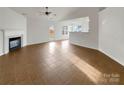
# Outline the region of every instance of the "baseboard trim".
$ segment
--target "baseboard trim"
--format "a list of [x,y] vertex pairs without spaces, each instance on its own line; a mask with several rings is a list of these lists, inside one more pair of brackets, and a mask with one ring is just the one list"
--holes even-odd
[[47,41],[39,43],[37,43],[27,44],[27,46],[38,45],[46,43],[53,42],[62,41],[67,40],[69,39],[64,39],[62,40],[63,39],[59,40]]
[[124,63],[121,63],[118,59],[107,53],[103,50],[101,49],[97,50],[103,53],[109,57],[114,60],[121,65],[124,66]]
[[118,59],[107,53],[101,49],[97,48],[93,48],[85,46],[80,45],[78,44],[69,42],[71,43],[71,44],[82,47],[95,50],[100,52],[104,54],[110,58],[114,60],[119,64],[123,66],[124,66],[124,63],[119,61]]
[[88,49],[98,50],[98,48],[91,47],[80,45],[79,44],[70,42],[71,44],[76,45],[81,47],[90,48]]
[[4,55],[4,53],[0,53],[0,56]]

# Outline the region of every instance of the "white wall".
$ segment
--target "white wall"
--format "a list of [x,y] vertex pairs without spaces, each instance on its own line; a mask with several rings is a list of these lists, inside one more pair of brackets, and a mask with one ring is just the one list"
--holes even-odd
[[[7,30],[8,33],[12,33],[17,35],[17,33],[23,33],[24,35],[24,40],[23,41],[24,45],[23,45],[24,47],[27,43],[27,34],[26,36],[27,32],[27,27],[26,29],[27,25],[26,22],[26,18],[23,16],[8,8],[0,8],[0,29],[1,29],[6,32]],[[1,40],[0,41],[3,42],[4,40],[3,41],[0,37]],[[0,49],[3,50],[1,47]],[[3,46],[2,44],[1,46]]]
[[40,16],[41,17],[36,16],[35,18],[35,16],[33,17],[29,16],[31,17],[27,17],[27,33],[28,41],[28,45],[32,44],[36,44],[40,43],[47,42],[49,41],[49,37],[48,32],[49,26],[47,18],[42,17]]
[[3,55],[3,33],[4,32],[0,31],[0,56]]
[[12,29],[17,30],[15,29],[20,30],[25,30],[26,33],[26,18],[23,16],[8,8],[0,8],[0,29],[4,29],[7,30],[5,29],[10,30],[14,30]]
[[119,62],[119,63],[124,65],[124,8],[108,8],[99,13],[99,49],[106,54],[112,58]]
[[79,10],[69,15],[65,18],[65,20],[77,18],[86,17],[88,16],[90,21],[89,24],[89,32],[87,33],[81,33],[83,32],[79,33],[73,33],[75,32],[70,33],[69,38],[70,42],[73,44],[75,44],[81,46],[92,48],[97,49],[98,47],[98,8],[79,8]]

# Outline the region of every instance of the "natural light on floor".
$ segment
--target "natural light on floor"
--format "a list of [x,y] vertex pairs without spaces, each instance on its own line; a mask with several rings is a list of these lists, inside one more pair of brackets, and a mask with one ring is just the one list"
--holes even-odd
[[98,70],[92,66],[90,65],[85,61],[81,59],[77,56],[74,54],[70,53],[69,56],[65,56],[68,57],[69,60],[78,68],[84,73],[96,84],[99,82],[102,76],[102,73]]
[[65,54],[65,58],[69,59],[72,63],[84,73],[96,84],[99,82],[102,77],[102,73],[98,70],[92,66],[90,65],[84,60],[80,58],[76,55],[72,53],[66,51],[66,47],[67,48],[69,44],[68,41],[62,41],[62,46],[63,52],[67,53]]
[[67,39],[66,41],[62,41],[62,47],[63,49],[68,48],[69,42]]
[[50,42],[49,45],[49,51],[52,55],[54,53],[56,44],[55,42]]

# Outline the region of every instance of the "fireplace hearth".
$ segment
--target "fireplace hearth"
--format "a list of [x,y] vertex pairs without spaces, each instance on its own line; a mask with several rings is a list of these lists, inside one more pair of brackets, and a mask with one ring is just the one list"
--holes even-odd
[[21,37],[15,37],[13,38],[9,38],[9,51],[13,51],[17,49],[21,48]]

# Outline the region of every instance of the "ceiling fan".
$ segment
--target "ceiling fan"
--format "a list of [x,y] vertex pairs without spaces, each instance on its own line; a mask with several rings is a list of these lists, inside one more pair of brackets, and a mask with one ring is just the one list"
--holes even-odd
[[40,12],[40,15],[44,15],[49,16],[51,15],[56,16],[56,14],[54,14],[54,13],[49,11],[48,9],[50,8],[46,7],[45,6],[45,11],[44,12]]

